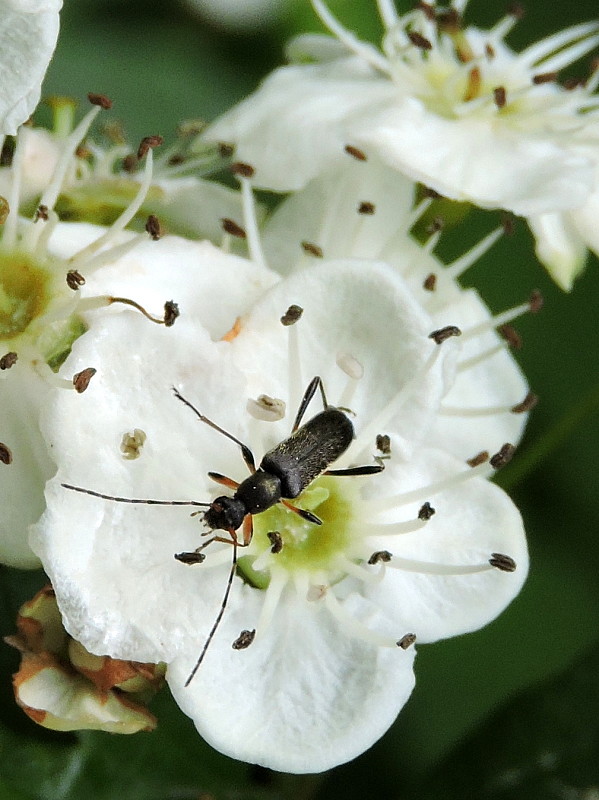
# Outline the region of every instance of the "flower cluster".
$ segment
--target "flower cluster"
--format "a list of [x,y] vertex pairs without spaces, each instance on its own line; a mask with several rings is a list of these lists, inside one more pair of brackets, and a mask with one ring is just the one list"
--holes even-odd
[[[93,109],[67,136],[26,129],[19,134],[11,166],[0,171],[0,185],[8,196],[0,257],[3,427],[1,547],[6,563],[45,566],[69,637],[91,653],[127,662],[164,665],[173,696],[207,741],[233,757],[288,772],[319,772],[353,758],[372,745],[390,726],[413,688],[415,645],[475,630],[496,617],[521,589],[529,562],[521,517],[509,497],[488,479],[511,458],[535,400],[510,350],[520,344],[512,321],[543,306],[538,292],[494,316],[474,289],[463,290],[458,279],[503,235],[500,227],[448,265],[434,253],[443,225],[431,212],[438,192],[488,208],[507,208],[545,229],[586,214],[594,193],[592,135],[580,118],[594,116],[593,82],[570,91],[548,77],[597,42],[597,26],[578,26],[516,55],[504,44],[512,16],[488,32],[461,26],[461,4],[443,10],[423,3],[403,18],[388,0],[378,0],[386,32],[381,53],[344,30],[319,0],[312,4],[338,40],[303,38],[290,46],[291,55],[320,61],[281,68],[257,92],[190,143],[153,163],[159,137],[145,138],[134,160],[124,144],[78,146],[106,99],[92,94]],[[183,173],[226,163],[239,184],[237,192]],[[255,188],[290,192],[267,217],[254,200]],[[143,234],[133,230],[148,215]],[[32,206],[31,220],[18,215]]]

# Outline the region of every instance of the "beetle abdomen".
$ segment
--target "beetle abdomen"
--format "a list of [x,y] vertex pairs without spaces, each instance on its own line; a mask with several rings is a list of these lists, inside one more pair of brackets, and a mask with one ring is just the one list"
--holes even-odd
[[266,453],[259,467],[267,473],[277,475],[281,482],[281,497],[288,499],[295,498],[317,477],[348,449],[354,435],[353,425],[347,416],[341,411],[335,408],[329,408],[314,417],[296,431],[288,438]]

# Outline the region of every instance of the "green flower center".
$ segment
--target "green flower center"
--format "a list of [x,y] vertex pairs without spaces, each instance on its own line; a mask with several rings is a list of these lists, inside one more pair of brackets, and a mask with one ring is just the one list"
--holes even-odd
[[[349,551],[354,537],[352,523],[352,493],[341,489],[343,478],[321,477],[312,483],[293,503],[300,508],[311,511],[322,520],[322,525],[317,525],[304,520],[298,515],[279,504],[253,518],[254,531],[252,545],[253,554],[239,559],[239,569],[245,579],[257,588],[267,588],[269,581],[268,570],[260,571],[254,570],[252,565],[259,554],[271,549],[273,544],[268,534],[275,531],[281,535],[282,550],[272,556],[278,566],[288,571],[335,572],[339,556]],[[338,579],[336,575],[330,579]]]
[[52,295],[51,289],[52,277],[50,273],[33,262],[28,255],[16,252],[12,253],[0,254],[0,340],[12,340],[24,333],[34,319],[40,316],[46,311]]

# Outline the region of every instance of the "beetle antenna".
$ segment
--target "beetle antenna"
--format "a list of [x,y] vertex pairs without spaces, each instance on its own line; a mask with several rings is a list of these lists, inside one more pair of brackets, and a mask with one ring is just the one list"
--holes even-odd
[[237,566],[237,549],[238,545],[237,538],[234,531],[231,531],[232,535],[233,554],[231,566],[227,583],[220,610],[209,633],[201,652],[195,664],[183,687],[188,687],[202,663],[211,642],[223,617],[228,600]]
[[61,487],[74,491],[87,494],[96,497],[117,502],[137,504],[159,505],[178,506],[190,506],[210,507],[211,503],[206,503],[195,501],[167,501],[152,499],[141,499],[127,498],[105,494],[81,487],[64,483],[61,483]]

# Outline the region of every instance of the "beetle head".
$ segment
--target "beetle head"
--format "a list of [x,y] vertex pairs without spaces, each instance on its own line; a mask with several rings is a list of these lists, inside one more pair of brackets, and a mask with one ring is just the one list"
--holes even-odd
[[220,496],[213,501],[203,517],[205,523],[212,529],[230,530],[231,529],[236,530],[241,526],[246,515],[246,509],[244,503],[237,499],[225,496]]

